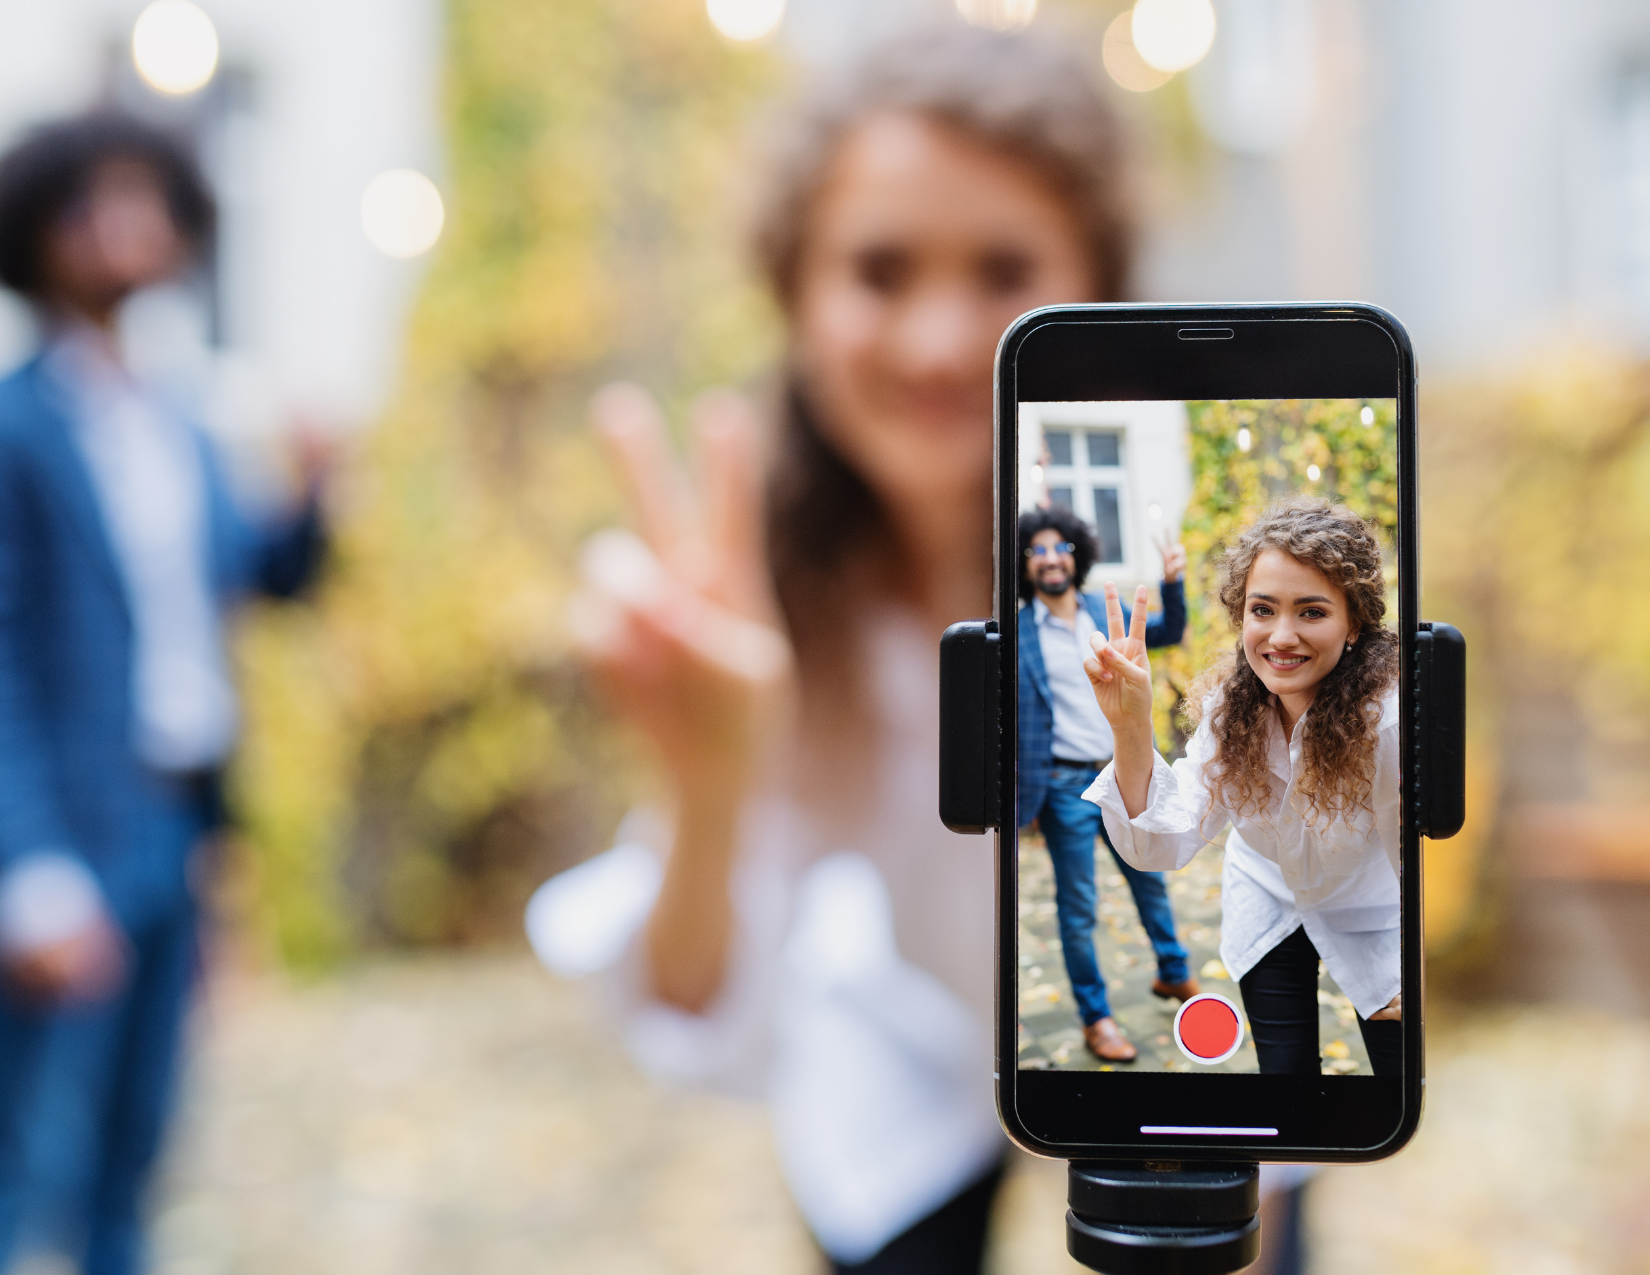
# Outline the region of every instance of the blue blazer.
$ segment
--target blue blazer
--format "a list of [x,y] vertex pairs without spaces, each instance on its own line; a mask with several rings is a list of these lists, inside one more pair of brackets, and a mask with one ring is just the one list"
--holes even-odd
[[[175,818],[176,801],[144,766],[133,749],[133,632],[125,589],[86,465],[71,434],[70,405],[36,359],[0,382],[0,872],[32,851],[57,850],[81,856],[100,881],[113,912],[128,928],[181,904],[186,897],[184,862],[155,862],[156,822]],[[205,464],[210,581],[223,607],[252,590],[288,597],[307,584],[324,551],[324,534],[314,502],[278,527],[255,528],[237,511],[212,448],[197,430]]]
[[[1052,768],[1053,704],[1032,605],[1024,605],[1018,612],[1018,817],[1021,827],[1031,822],[1041,810],[1049,790]],[[1148,648],[1174,645],[1182,639],[1186,622],[1186,608],[1183,584],[1179,581],[1162,583],[1162,614],[1148,618],[1145,641]],[[1109,637],[1104,596],[1080,592],[1079,599],[1092,618],[1099,632]],[[1130,607],[1122,607],[1125,628],[1130,622]]]

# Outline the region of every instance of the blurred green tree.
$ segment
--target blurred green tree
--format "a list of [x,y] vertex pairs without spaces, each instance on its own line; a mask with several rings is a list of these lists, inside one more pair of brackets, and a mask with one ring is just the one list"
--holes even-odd
[[334,564],[315,608],[263,610],[241,635],[250,728],[233,786],[244,829],[240,880],[253,925],[288,963],[320,965],[361,944],[474,941],[517,929],[524,895],[547,874],[600,846],[632,784],[627,751],[603,727],[567,654],[564,619],[577,541],[621,513],[607,470],[584,426],[584,405],[593,387],[616,376],[642,381],[674,406],[709,384],[743,381],[773,359],[774,319],[744,270],[732,210],[747,118],[781,79],[771,56],[718,38],[698,0],[449,0],[446,13],[447,227],[412,317],[399,393],[343,474]]

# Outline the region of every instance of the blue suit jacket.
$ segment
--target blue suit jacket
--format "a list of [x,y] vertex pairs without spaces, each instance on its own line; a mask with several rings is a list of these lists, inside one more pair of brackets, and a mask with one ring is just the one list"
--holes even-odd
[[[1036,817],[1048,795],[1052,768],[1053,704],[1032,604],[1021,607],[1018,614],[1018,819],[1023,827]],[[1148,619],[1145,641],[1148,648],[1174,645],[1181,640],[1187,622],[1183,583],[1176,581],[1162,583],[1163,613]],[[1104,597],[1082,592],[1078,596],[1101,634],[1109,636]],[[1122,607],[1125,629],[1130,622],[1130,607]]]
[[[116,917],[130,926],[184,901],[185,863],[154,861],[152,829],[175,801],[146,769],[133,749],[133,630],[124,586],[88,471],[71,433],[69,403],[36,359],[0,382],[0,871],[29,853],[56,849],[81,856],[100,880]],[[255,529],[237,512],[212,449],[197,431],[204,463],[211,584],[222,605],[251,590],[291,596],[311,577],[324,549],[324,536],[314,502],[280,528]]]

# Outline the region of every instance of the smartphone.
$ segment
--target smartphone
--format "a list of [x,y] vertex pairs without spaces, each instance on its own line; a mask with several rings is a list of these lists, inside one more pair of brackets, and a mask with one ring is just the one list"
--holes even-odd
[[[1028,1151],[1070,1159],[1363,1161],[1394,1153],[1416,1130],[1423,1091],[1420,830],[1411,791],[1417,724],[1409,687],[1417,653],[1415,366],[1409,338],[1395,317],[1371,305],[1063,306],[1026,313],[1003,335],[997,357],[996,618],[1001,731],[996,1091],[1004,1127]],[[1095,689],[1078,666],[1090,634],[1113,630],[1144,584],[1151,702],[1149,781],[1141,781],[1142,731],[1129,732],[1133,797],[1124,793],[1115,733],[1080,704]],[[1116,583],[1121,605],[1107,614],[1105,583]]]

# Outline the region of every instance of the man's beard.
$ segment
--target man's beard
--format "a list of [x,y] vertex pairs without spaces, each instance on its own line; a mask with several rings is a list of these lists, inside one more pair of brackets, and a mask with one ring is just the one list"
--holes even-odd
[[1051,596],[1060,596],[1072,586],[1072,579],[1069,575],[1056,582],[1050,582],[1043,580],[1038,580],[1035,585],[1038,591]]

